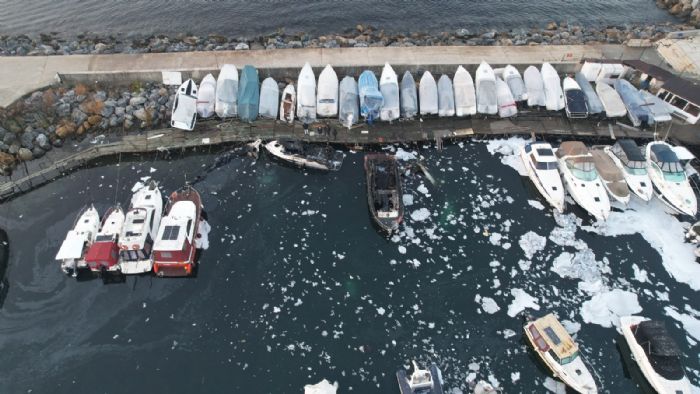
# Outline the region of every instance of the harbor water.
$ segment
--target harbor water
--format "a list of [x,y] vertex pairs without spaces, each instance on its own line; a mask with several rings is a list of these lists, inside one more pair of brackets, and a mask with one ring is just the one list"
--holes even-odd
[[[423,366],[435,361],[443,371],[447,393],[468,393],[468,381],[486,379],[502,387],[506,393],[544,392],[555,384],[527,348],[522,336],[523,313],[539,315],[554,311],[577,340],[602,392],[635,393],[617,346],[617,316],[632,313],[663,320],[685,355],[686,372],[695,386],[700,385],[700,303],[700,270],[690,245],[683,243],[682,224],[656,201],[645,204],[635,200],[626,210],[616,209],[605,224],[592,223],[582,210],[568,203],[565,214],[554,214],[517,169],[519,159],[513,154],[523,139],[484,142],[470,141],[450,145],[440,152],[430,148],[387,147],[406,164],[404,198],[407,214],[398,234],[388,237],[376,231],[368,214],[362,152],[348,152],[342,169],[328,174],[303,171],[271,161],[268,157],[236,158],[208,173],[197,183],[211,226],[208,249],[202,253],[197,277],[188,279],[128,278],[125,283],[104,285],[99,280],[77,281],[62,274],[53,256],[82,205],[93,202],[102,213],[116,200],[126,205],[135,183],[150,177],[159,181],[165,195],[205,172],[220,152],[194,153],[171,159],[149,156],[138,159],[108,160],[66,176],[0,206],[0,227],[8,231],[11,255],[8,276],[9,289],[0,312],[0,386],[3,392],[59,393],[208,392],[297,393],[323,379],[339,382],[340,392],[398,393],[395,372],[415,359]],[[410,170],[411,156],[422,155],[437,184]]]

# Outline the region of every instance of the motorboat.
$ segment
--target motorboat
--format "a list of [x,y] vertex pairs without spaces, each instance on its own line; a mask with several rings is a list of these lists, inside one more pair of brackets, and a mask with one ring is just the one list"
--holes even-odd
[[496,78],[496,88],[498,107],[498,111],[499,117],[504,118],[511,117],[517,115],[517,106],[513,97],[510,89],[506,83],[500,78]]
[[644,201],[649,201],[653,195],[653,186],[647,171],[647,162],[644,154],[639,146],[631,139],[620,139],[611,147],[604,148],[604,150],[622,172],[628,187],[635,195]]
[[538,141],[529,143],[523,146],[520,150],[520,156],[526,169],[528,176],[539,192],[551,206],[561,213],[564,211],[565,199],[565,191],[557,167],[557,159],[550,144]]
[[439,79],[437,84],[438,94],[438,115],[441,117],[449,117],[454,116],[455,112],[455,103],[454,90],[452,82],[447,75],[443,74]]
[[171,127],[190,131],[194,129],[197,117],[197,86],[192,79],[189,79],[180,85],[174,99],[171,118]]
[[659,394],[689,394],[693,392],[690,382],[685,374],[682,359],[683,355],[677,344],[667,331],[664,322],[660,321],[650,320],[640,316],[622,316],[620,320],[620,327],[624,338],[638,367],[649,384]]
[[695,216],[697,212],[697,200],[684,169],[676,154],[668,143],[660,141],[647,143],[646,150],[647,170],[653,185],[655,193],[660,199],[676,212],[692,216]]
[[563,88],[565,99],[565,111],[568,117],[572,119],[588,118],[588,110],[586,100],[586,96],[576,81],[570,77],[566,77],[563,81]]
[[119,267],[119,247],[118,242],[125,220],[125,214],[121,206],[115,205],[105,213],[94,241],[88,250],[85,259],[87,266],[93,273],[100,274],[111,272],[117,272]]
[[610,156],[604,151],[610,147],[597,146],[592,148],[590,152],[593,158],[596,171],[609,195],[615,200],[625,205],[629,203],[631,195],[622,170],[616,164]]
[[365,155],[364,164],[366,175],[367,191],[368,203],[371,215],[379,227],[383,230],[389,232],[397,229],[403,218],[404,211],[401,180],[399,166],[395,156],[377,153]]
[[205,118],[209,118],[215,114],[216,94],[216,81],[212,74],[208,73],[203,79],[200,84],[197,99],[197,112],[200,117]]
[[291,124],[294,121],[296,108],[296,92],[293,84],[289,83],[285,88],[282,93],[279,112],[280,120]]
[[598,96],[603,106],[605,112],[605,116],[609,118],[614,118],[623,117],[628,113],[624,103],[617,92],[611,86],[606,83],[601,81],[597,81],[595,89]]
[[383,104],[380,113],[381,120],[386,121],[392,121],[398,119],[400,116],[400,105],[399,88],[397,76],[395,72],[389,63],[385,63],[380,78],[379,87],[380,85],[380,91],[383,97]]
[[257,69],[247,64],[242,70],[239,84],[238,99],[238,115],[241,121],[248,122],[252,122],[257,118],[258,114],[260,98],[260,84]]
[[516,102],[521,101],[526,101],[528,98],[527,90],[525,86],[524,81],[519,72],[515,67],[511,65],[507,65],[503,71],[503,79],[506,83],[511,91],[513,97]]
[[566,104],[562,88],[561,80],[557,72],[551,64],[547,62],[542,64],[541,70],[541,74],[543,82],[545,95],[545,106],[547,110],[554,111],[558,111],[564,109]]
[[402,77],[400,88],[400,105],[401,117],[405,119],[412,119],[418,114],[418,99],[415,81],[410,71],[405,71]]
[[366,120],[370,124],[380,116],[381,107],[383,106],[383,97],[379,89],[377,78],[373,72],[369,70],[365,70],[361,74],[358,80],[358,85],[360,104],[360,113]]
[[551,313],[529,322],[524,326],[525,336],[534,351],[553,375],[578,393],[587,394],[594,394],[598,392],[594,378],[585,363],[577,345],[555,316]]
[[606,220],[610,211],[610,203],[605,189],[596,171],[594,162],[590,153],[584,144],[578,141],[567,141],[562,143],[555,153],[558,159],[558,167],[564,184],[568,192],[578,205],[588,212],[598,220]]
[[582,73],[579,72],[575,74],[574,79],[584,94],[588,112],[591,115],[596,115],[601,114],[604,110],[603,105],[591,84]]
[[434,115],[438,114],[438,90],[436,82],[433,76],[429,71],[425,71],[422,76],[419,83],[419,103],[420,115]]
[[279,88],[277,83],[273,78],[269,77],[262,81],[260,92],[260,96],[258,113],[262,118],[273,119],[277,118],[279,106]]
[[160,226],[163,207],[162,195],[155,180],[149,180],[147,184],[140,186],[133,194],[129,208],[126,213],[125,222],[118,240],[120,249],[119,270],[124,274],[140,274],[150,272],[152,268],[152,256],[153,244]]
[[313,144],[293,139],[278,139],[268,142],[265,146],[266,150],[274,157],[299,167],[325,171],[332,171],[339,170],[342,164],[344,158],[344,154],[327,145],[323,145]]
[[359,121],[360,116],[359,103],[359,95],[357,82],[355,80],[352,76],[345,76],[341,82],[339,88],[339,121],[348,128]]
[[483,60],[475,72],[475,77],[477,108],[477,112],[483,114],[494,115],[498,113],[498,104],[496,90],[496,79],[495,74],[490,65]]
[[642,105],[646,107],[652,119],[651,122],[658,123],[671,122],[673,110],[670,105],[648,91],[639,88],[639,94],[643,102]]
[[464,67],[460,65],[457,69],[454,76],[453,81],[455,101],[455,115],[459,117],[475,115],[477,111],[476,102],[476,93],[474,83],[472,78],[468,71]]
[[217,115],[222,118],[233,117],[237,116],[237,107],[238,85],[239,78],[238,71],[235,65],[231,64],[224,64],[221,69],[217,79],[216,92],[216,99],[215,110]]
[[88,250],[93,243],[99,229],[100,218],[95,206],[91,205],[85,207],[79,212],[71,230],[67,234],[58,251],[55,259],[60,261],[61,270],[67,275],[77,276],[78,270],[86,268],[85,256]]
[[627,110],[628,118],[635,127],[644,127],[653,121],[647,108],[638,91],[629,81],[622,79],[618,79],[614,81],[614,87],[620,96]]
[[330,64],[327,64],[318,77],[318,83],[316,111],[318,117],[336,117],[338,114],[338,103],[339,83],[338,76]]
[[189,185],[171,194],[166,209],[167,214],[163,218],[153,246],[153,272],[160,277],[174,277],[189,276],[193,274],[195,266],[196,247],[195,245],[201,218],[202,203],[199,193]]
[[541,73],[535,66],[529,66],[525,71],[523,75],[528,98],[527,99],[527,103],[529,107],[544,107],[546,104],[544,84]]
[[443,394],[443,390],[442,385],[444,384],[441,372],[435,363],[431,364],[428,370],[421,369],[415,361],[412,361],[413,367],[413,371],[410,377],[407,375],[407,371],[403,368],[397,371],[396,374],[400,391],[401,394]]
[[297,118],[306,123],[311,123],[316,120],[316,79],[312,68],[307,61],[299,73],[297,84],[297,98],[296,102],[297,106]]

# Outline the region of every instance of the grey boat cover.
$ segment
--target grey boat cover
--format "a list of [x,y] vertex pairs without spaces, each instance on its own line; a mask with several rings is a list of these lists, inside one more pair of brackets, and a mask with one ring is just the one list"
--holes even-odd
[[273,119],[277,118],[279,106],[279,88],[276,81],[272,78],[268,76],[263,82],[261,86],[260,95],[259,114],[261,117]]
[[588,148],[580,141],[566,141],[562,142],[556,152],[556,156],[559,158],[562,158],[566,156],[580,156],[587,155],[589,152]]
[[512,94],[515,101],[523,101],[527,99],[527,91],[525,86],[524,81],[519,72],[513,66],[509,65],[504,69],[504,79],[510,89]]
[[588,108],[588,112],[591,114],[601,114],[604,110],[602,103],[599,98],[592,86],[585,76],[579,72],[575,74],[575,80],[579,85],[585,96],[586,101]]
[[239,118],[243,121],[254,121],[258,115],[260,92],[259,88],[260,86],[257,69],[247,64],[242,70],[239,84],[238,111]]
[[545,106],[546,102],[545,100],[544,83],[539,69],[533,66],[529,66],[524,73],[524,82],[528,96],[527,102],[529,107],[540,106]]
[[400,86],[400,109],[402,118],[409,119],[415,117],[418,111],[418,103],[416,85],[412,75],[408,70],[403,74]]
[[623,79],[617,79],[614,83],[614,88],[619,94],[627,109],[629,119],[630,119],[634,126],[639,126],[643,124],[647,124],[653,121],[648,110],[644,104],[645,104],[636,88],[629,82]]
[[640,89],[639,92],[642,99],[645,103],[646,108],[648,109],[653,119],[653,122],[657,123],[668,122],[672,120],[672,109],[669,104],[662,100],[658,97],[645,90]]
[[455,112],[455,102],[453,85],[451,79],[447,75],[443,74],[439,79],[437,86],[438,92],[438,116],[445,117],[454,116]]
[[346,76],[341,80],[339,87],[339,121],[347,127],[349,127],[358,122],[360,114],[359,105],[359,100],[358,85],[354,78],[350,76]]
[[602,148],[593,148],[590,152],[593,157],[593,159],[596,170],[601,178],[606,184],[611,193],[621,198],[628,197],[630,192],[622,172],[609,155],[605,153]]

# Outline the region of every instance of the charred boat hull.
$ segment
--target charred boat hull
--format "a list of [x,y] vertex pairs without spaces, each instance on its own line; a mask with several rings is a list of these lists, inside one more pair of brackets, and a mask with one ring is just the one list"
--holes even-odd
[[383,230],[389,232],[397,229],[403,218],[404,210],[402,199],[402,191],[399,167],[395,157],[391,155],[379,154],[369,154],[365,156],[365,164],[367,191],[368,204],[371,216],[377,225]]

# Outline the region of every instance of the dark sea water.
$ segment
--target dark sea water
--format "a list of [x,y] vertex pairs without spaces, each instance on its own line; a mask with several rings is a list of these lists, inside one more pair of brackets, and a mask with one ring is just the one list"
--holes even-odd
[[391,0],[374,1],[312,0],[293,1],[271,0],[256,1],[224,0],[68,0],[57,1],[37,0],[10,1],[0,1],[0,33],[23,33],[56,32],[75,34],[86,31],[102,33],[169,34],[185,33],[200,34],[214,33],[247,37],[275,32],[279,27],[291,32],[301,31],[316,34],[340,33],[347,29],[354,29],[357,24],[368,24],[393,32],[437,32],[465,28],[472,30],[526,28],[543,25],[552,20],[580,23],[588,26],[655,23],[674,20],[665,10],[657,8],[653,0],[523,0],[413,1]]
[[[116,199],[126,205],[133,184],[146,175],[159,180],[165,195],[196,176],[212,163],[217,154],[193,154],[173,160],[147,158],[83,169],[0,206],[0,225],[10,236],[9,292],[0,313],[0,391],[10,393],[119,393],[148,392],[189,393],[300,393],[304,385],[326,379],[339,382],[341,393],[398,393],[394,372],[414,360],[439,364],[451,393],[467,392],[466,379],[492,379],[510,393],[545,392],[546,374],[523,344],[521,317],[507,314],[516,288],[534,297],[540,309],[531,313],[555,312],[573,330],[585,356],[595,371],[602,392],[635,393],[634,381],[626,378],[614,328],[584,322],[583,304],[613,288],[638,300],[642,315],[663,319],[684,352],[688,374],[695,385],[700,384],[699,345],[669,313],[700,321],[698,292],[668,275],[658,251],[640,234],[608,236],[582,228],[591,223],[575,208],[556,219],[548,209],[538,209],[537,197],[527,180],[489,153],[482,142],[453,145],[440,153],[431,149],[421,151],[439,183],[436,187],[417,175],[405,176],[405,193],[413,198],[400,233],[389,240],[374,229],[367,212],[362,154],[349,152],[341,171],[329,174],[310,173],[280,165],[263,156],[258,160],[238,158],[212,172],[198,185],[211,223],[210,248],[203,253],[197,279],[128,278],[127,283],[104,285],[98,280],[78,282],[61,274],[53,256],[82,205],[93,201],[102,212]],[[572,270],[580,279],[560,277],[551,267],[567,253],[581,264]],[[528,248],[528,232],[547,239],[544,248]],[[491,298],[500,309],[488,314],[485,298]],[[588,292],[580,289],[583,282],[607,289]],[[659,203],[641,209],[661,210]],[[680,249],[676,241],[665,246]],[[617,305],[615,296],[607,304]]]

